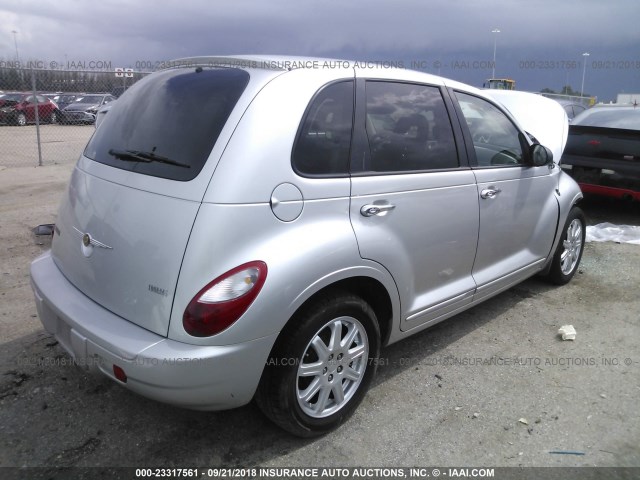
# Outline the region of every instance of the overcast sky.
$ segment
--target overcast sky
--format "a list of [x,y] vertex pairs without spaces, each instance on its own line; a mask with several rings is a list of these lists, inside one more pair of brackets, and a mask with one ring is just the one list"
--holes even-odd
[[607,101],[615,98],[617,93],[640,93],[640,1],[636,0],[365,0],[181,0],[103,0],[96,2],[73,0],[0,0],[0,61],[15,61],[16,43],[21,64],[30,60],[63,66],[69,62],[110,62],[112,67],[141,67],[165,60],[197,55],[262,54],[284,54],[398,62],[478,86],[491,75],[491,64],[496,43],[496,75],[516,79],[518,89],[536,91],[546,87],[559,90],[567,83],[579,92],[586,60],[584,91]]

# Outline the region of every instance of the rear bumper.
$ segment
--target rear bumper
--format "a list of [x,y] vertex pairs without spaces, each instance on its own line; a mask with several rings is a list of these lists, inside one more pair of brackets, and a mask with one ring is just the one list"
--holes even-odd
[[[52,334],[81,367],[100,372],[125,387],[144,396],[163,402],[187,408],[202,410],[220,410],[238,407],[247,403],[252,399],[260,379],[264,366],[277,334],[243,343],[224,346],[202,346],[173,341],[137,326],[101,307],[74,287],[61,273],[48,252],[34,260],[31,266],[31,280],[39,316],[46,330]],[[127,377],[126,384],[114,377],[114,365],[123,369]]]
[[636,191],[623,188],[619,188],[601,185],[584,183],[579,183],[581,190],[585,193],[616,198],[624,200],[629,200],[640,201],[640,191]]
[[583,192],[598,195],[631,200],[640,200],[640,171],[629,172],[628,170],[621,173],[620,170],[614,170],[608,165],[601,165],[597,167],[587,167],[575,163],[573,164],[561,164],[563,170],[573,177],[575,181],[579,184]]
[[72,111],[61,111],[61,120],[68,123],[91,123],[95,122],[96,115],[91,114],[86,112]]
[[636,160],[625,160],[607,159],[595,157],[589,157],[566,154],[562,156],[560,164],[564,169],[587,171],[585,172],[603,170],[615,172],[616,175],[626,178],[640,178],[640,163]]

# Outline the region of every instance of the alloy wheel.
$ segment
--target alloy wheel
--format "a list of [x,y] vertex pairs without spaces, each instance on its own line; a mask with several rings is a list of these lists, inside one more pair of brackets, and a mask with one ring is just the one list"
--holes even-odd
[[563,243],[564,250],[561,255],[561,270],[564,275],[570,274],[576,267],[580,258],[583,243],[582,240],[582,224],[579,219],[574,219],[567,228],[566,234],[566,238]]
[[369,343],[365,328],[356,318],[344,316],[331,320],[316,333],[306,347],[297,371],[297,380],[296,391],[298,403],[303,412],[313,418],[322,418],[332,415],[346,405],[358,389],[366,370],[369,352]]

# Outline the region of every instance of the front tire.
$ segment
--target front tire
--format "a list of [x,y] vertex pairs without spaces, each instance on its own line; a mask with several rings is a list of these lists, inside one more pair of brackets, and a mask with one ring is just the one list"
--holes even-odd
[[583,253],[586,233],[586,223],[585,216],[582,210],[577,207],[573,207],[569,214],[564,226],[560,240],[552,262],[551,268],[547,277],[552,282],[558,285],[563,285],[568,283],[573,277],[578,269],[579,264]]
[[25,126],[27,123],[26,117],[24,113],[19,113],[16,118],[16,124],[19,126]]
[[324,434],[340,425],[352,414],[364,396],[375,373],[380,347],[380,332],[375,313],[364,300],[352,294],[322,295],[300,310],[292,319],[280,336],[268,361],[256,395],[257,404],[272,421],[289,432],[301,437],[312,437]]

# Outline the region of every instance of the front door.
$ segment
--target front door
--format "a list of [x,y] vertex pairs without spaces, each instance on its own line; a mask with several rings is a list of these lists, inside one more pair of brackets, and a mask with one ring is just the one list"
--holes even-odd
[[464,93],[455,92],[473,143],[475,154],[474,171],[477,182],[477,194],[480,207],[480,225],[477,254],[473,269],[473,276],[478,286],[477,299],[493,294],[531,275],[542,266],[552,247],[558,218],[558,205],[553,193],[557,180],[553,177],[549,166],[533,167],[525,165],[523,150],[527,145],[523,143],[522,135],[506,114],[487,100]]

